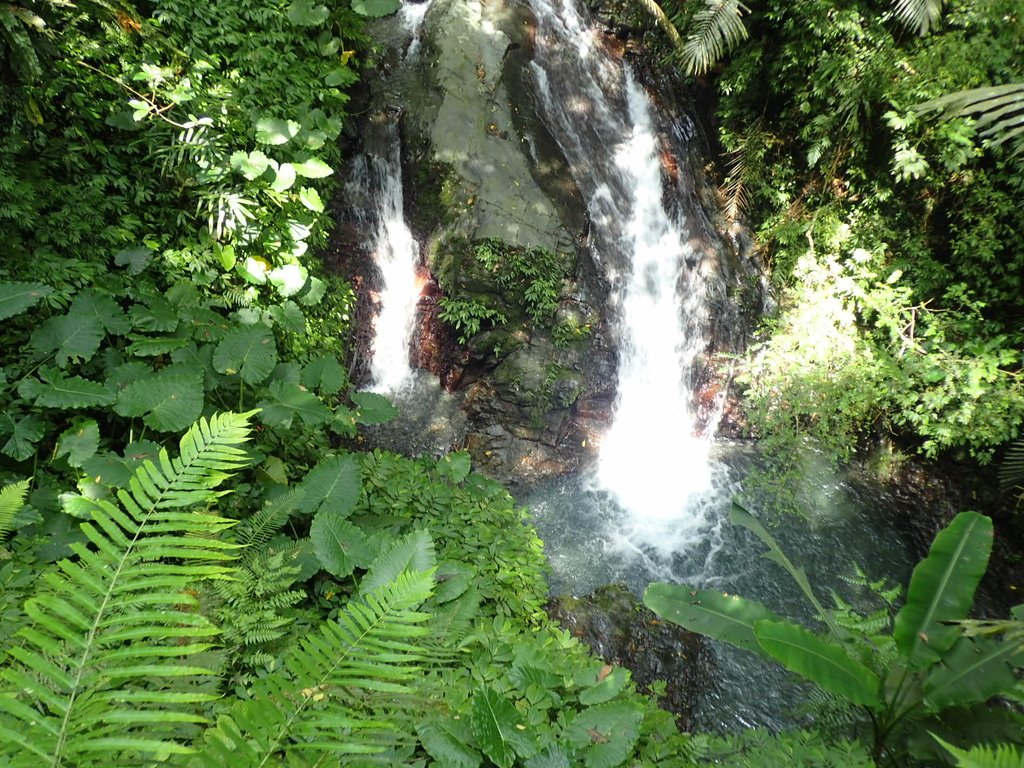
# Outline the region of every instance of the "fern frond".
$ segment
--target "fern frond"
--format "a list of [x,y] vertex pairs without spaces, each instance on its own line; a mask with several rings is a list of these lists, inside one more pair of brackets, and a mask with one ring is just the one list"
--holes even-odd
[[920,36],[925,36],[938,21],[941,16],[945,0],[893,0],[893,6],[896,16],[905,27]]
[[981,745],[965,750],[952,745],[932,734],[935,739],[952,755],[956,758],[958,768],[1020,768],[1024,763],[1024,753],[1011,744]]
[[256,682],[246,700],[240,701],[206,733],[202,750],[192,761],[193,768],[251,768],[288,761],[311,749],[336,755],[381,753],[402,736],[403,730],[385,712],[371,705],[382,693],[391,707],[399,707],[404,697],[412,697],[415,685],[430,657],[418,643],[427,633],[428,614],[415,609],[432,594],[434,579],[432,570],[403,571],[394,580],[350,601],[338,617],[304,640],[285,658],[282,669]]
[[747,206],[748,202],[746,189],[747,167],[747,144],[746,142],[731,154],[728,165],[726,181],[720,190],[725,199],[724,211],[727,218],[730,222],[737,220]]
[[12,530],[14,518],[24,505],[24,502],[30,482],[26,479],[3,487],[0,491],[0,541]]
[[144,462],[117,496],[120,504],[76,498],[76,510],[91,509],[91,520],[80,525],[90,545],[71,544],[75,558],[63,560],[41,578],[46,585],[24,606],[31,623],[19,633],[20,644],[12,645],[0,676],[6,690],[0,691],[0,743],[10,766],[76,766],[139,764],[142,755],[187,753],[180,738],[201,721],[194,706],[216,696],[186,688],[190,676],[212,674],[209,669],[189,662],[189,657],[207,651],[218,630],[199,613],[193,590],[203,580],[224,577],[232,571],[225,564],[237,547],[216,537],[234,522],[190,507],[208,504],[220,494],[213,489],[233,472],[249,463],[246,452],[238,447],[249,436],[248,415],[227,413],[197,422],[181,439],[177,458],[162,450],[156,460]]
[[750,11],[738,0],[704,0],[704,5],[695,13],[691,23],[692,27],[682,52],[682,62],[688,74],[697,75],[705,73],[733,47],[747,38],[747,31],[742,20],[742,15]]
[[245,561],[258,556],[259,549],[269,542],[281,529],[296,510],[302,498],[302,491],[292,490],[266,502],[251,516],[241,521],[233,531],[235,542],[247,548]]

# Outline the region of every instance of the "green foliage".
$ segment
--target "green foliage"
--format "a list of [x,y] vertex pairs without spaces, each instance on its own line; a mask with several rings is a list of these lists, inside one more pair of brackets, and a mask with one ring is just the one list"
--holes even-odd
[[946,742],[936,736],[937,740],[947,752],[956,758],[958,768],[1016,768],[1024,762],[1024,754],[1018,749],[1008,744],[1002,744],[994,747],[990,746],[978,746],[968,750],[961,749]]
[[460,274],[444,281],[443,286],[449,294],[441,298],[439,317],[456,329],[463,344],[487,327],[529,323],[549,330],[565,343],[588,335],[589,327],[573,318],[558,322],[556,317],[563,290],[563,283],[571,276],[573,265],[568,256],[543,248],[524,248],[507,244],[499,240],[487,239],[471,245],[460,241],[448,244],[448,249],[459,250],[464,248],[470,252],[472,261],[461,268],[470,276],[478,276],[497,289],[498,295],[486,300],[460,284],[474,279]]
[[24,480],[6,485],[0,488],[0,541],[12,530],[15,517],[22,508],[29,486],[29,480]]
[[[871,731],[875,760],[904,760],[920,734],[940,723],[971,722],[962,713],[974,704],[1014,690],[1022,658],[1020,645],[1010,633],[1000,639],[972,637],[963,624],[988,561],[992,530],[990,519],[973,512],[960,513],[935,539],[927,557],[914,568],[906,601],[890,625],[887,611],[865,617],[838,599],[834,610],[826,610],[812,593],[802,570],[794,568],[767,532],[743,510],[735,510],[734,521],[755,531],[770,547],[766,557],[784,566],[802,587],[829,633],[818,634],[790,620],[771,616],[767,608],[753,601],[666,584],[652,584],[644,595],[645,604],[664,618],[771,659],[851,704],[864,708]],[[1019,716],[1003,711],[1004,717],[1019,726]]]
[[[947,3],[939,25],[940,2],[895,2],[892,16],[925,38],[909,37],[866,1],[839,5],[825,0],[796,4],[771,1],[753,4],[747,20],[749,39],[737,43],[716,81],[724,149],[742,162],[730,170],[726,186],[743,205],[781,296],[780,311],[765,328],[766,341],[748,362],[749,401],[754,429],[772,441],[771,456],[798,456],[808,443],[831,461],[842,461],[872,432],[896,431],[929,456],[956,450],[987,460],[995,447],[1016,436],[1021,424],[1021,252],[1010,233],[1020,230],[1020,158],[997,146],[983,153],[975,140],[1000,118],[1018,114],[1013,88],[977,93],[995,83],[1021,82],[1024,49],[1005,23],[1020,13],[1014,3]],[[917,105],[968,111],[978,119],[925,120]],[[690,17],[676,3],[665,4],[681,25]],[[963,50],[986,50],[985,57],[963,57]],[[988,95],[993,103],[970,101]]]
[[8,689],[0,699],[0,725],[10,765],[111,763],[111,755],[120,754],[123,762],[135,762],[138,755],[181,753],[180,732],[201,721],[193,707],[216,696],[189,685],[189,677],[211,673],[205,666],[189,661],[209,648],[217,630],[196,608],[197,602],[189,591],[204,580],[222,578],[231,572],[225,563],[235,548],[216,537],[230,522],[203,509],[217,496],[214,488],[247,463],[246,453],[238,447],[248,436],[247,414],[225,414],[199,422],[181,438],[179,456],[172,458],[163,450],[156,461],[144,461],[114,502],[76,497],[64,502],[89,511],[89,519],[81,527],[92,546],[72,544],[76,560],[63,560],[43,576],[44,586],[24,607],[32,622],[20,632],[19,643],[10,646],[2,678]]

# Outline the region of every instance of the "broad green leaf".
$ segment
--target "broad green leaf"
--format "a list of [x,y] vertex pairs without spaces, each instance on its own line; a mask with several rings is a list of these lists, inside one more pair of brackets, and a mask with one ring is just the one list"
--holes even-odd
[[282,297],[290,297],[300,292],[305,285],[308,278],[308,271],[299,264],[287,264],[276,268],[267,273],[267,277],[270,282],[277,290]]
[[992,544],[992,524],[989,518],[974,512],[962,512],[934,539],[928,555],[914,569],[908,590],[906,603],[895,617],[893,635],[901,653],[912,669],[920,669],[939,660],[955,643],[961,632],[959,627],[945,623],[966,618],[977,587],[986,569]]
[[297,135],[301,128],[300,124],[294,121],[274,118],[261,118],[256,123],[256,141],[263,144],[272,145],[281,145],[286,143]]
[[182,366],[172,365],[150,376],[128,385],[118,395],[114,410],[120,415],[127,417],[142,417],[147,426],[159,432],[182,432],[201,416],[204,400],[204,392],[201,372]]
[[30,341],[31,346],[41,354],[53,353],[56,364],[62,368],[72,361],[88,361],[95,355],[105,334],[104,326],[97,319],[68,313],[70,314],[52,317],[42,323],[32,335]]
[[324,205],[316,189],[309,187],[303,187],[299,189],[299,200],[302,205],[308,209],[316,213],[322,213],[324,210]]
[[17,282],[0,283],[0,321],[23,312],[54,290],[46,285],[37,283]]
[[1019,641],[1014,641],[1004,638],[999,640],[980,638],[973,641],[962,636],[952,648],[930,672],[924,683],[924,704],[932,711],[939,711],[951,707],[970,703],[986,701],[997,694],[1011,690],[1018,683],[1014,668],[1024,662],[1024,652]]
[[365,568],[372,560],[375,552],[363,531],[342,516],[325,509],[319,512],[314,518],[310,528],[310,539],[315,553],[322,567],[337,578],[344,578],[350,575],[356,567]]
[[302,374],[302,384],[308,388],[317,390],[324,394],[334,394],[340,391],[347,384],[347,375],[345,370],[334,356],[322,356],[312,360],[303,367]]
[[146,336],[132,335],[128,337],[131,342],[127,348],[128,353],[137,357],[155,357],[171,353],[190,345],[189,339],[175,336],[158,336],[152,337]]
[[644,718],[643,710],[637,703],[615,702],[588,707],[573,718],[561,737],[575,747],[577,756],[582,756],[584,765],[588,768],[615,768],[623,764],[631,754],[640,734],[639,727]]
[[16,417],[5,413],[0,415],[0,434],[6,434],[11,435],[0,450],[4,454],[13,458],[18,461],[24,461],[36,453],[35,444],[44,436],[45,426],[43,420],[33,414]]
[[147,299],[145,303],[133,305],[129,311],[135,326],[138,330],[153,332],[171,332],[177,329],[179,321],[178,309],[162,296],[152,295]]
[[600,704],[609,701],[619,694],[626,686],[631,678],[630,670],[620,667],[615,667],[606,674],[596,685],[581,692],[579,698],[581,704],[588,705]]
[[468,452],[464,451],[460,451],[447,454],[437,461],[437,470],[439,474],[456,484],[460,483],[468,477],[471,469],[471,458]]
[[472,735],[464,721],[456,719],[428,721],[417,726],[417,732],[424,749],[439,765],[448,768],[477,768],[482,764],[483,756],[469,744],[472,739]]
[[287,300],[280,305],[271,307],[269,311],[271,316],[280,328],[294,334],[304,335],[306,328],[306,319],[300,307],[293,301]]
[[21,383],[18,389],[19,394],[27,400],[32,400],[35,406],[66,409],[109,406],[114,403],[116,396],[111,386],[79,377],[64,377],[57,368],[40,368],[39,374],[42,381],[30,378]]
[[473,583],[477,573],[475,569],[465,564],[453,561],[446,561],[438,564],[437,575],[438,585],[435,594],[435,600],[439,605],[456,599],[465,593]]
[[297,298],[300,303],[306,306],[312,306],[318,304],[323,298],[326,293],[327,284],[319,278],[311,276],[306,288]]
[[239,273],[246,281],[255,285],[263,285],[266,281],[266,275],[270,268],[270,264],[263,259],[252,257],[248,257],[242,262],[238,262],[235,266],[235,271]]
[[67,455],[69,464],[73,467],[81,467],[84,462],[95,454],[98,448],[100,435],[97,423],[94,419],[77,419],[71,427],[61,434],[57,444],[56,457]]
[[376,393],[368,392],[356,392],[350,397],[357,407],[356,418],[357,422],[368,425],[384,423],[395,417],[398,412],[394,405],[385,397]]
[[685,628],[729,643],[738,647],[768,657],[754,636],[754,626],[756,622],[767,619],[776,620],[780,618],[758,602],[714,590],[692,590],[684,586],[653,582],[646,590],[643,599],[644,604],[662,618]]
[[436,566],[436,557],[433,543],[429,535],[425,530],[417,529],[394,541],[380,552],[369,566],[368,570],[359,585],[360,592],[364,594],[392,582],[403,572],[420,572],[431,571]]
[[361,15],[372,18],[386,16],[397,12],[401,6],[401,0],[353,0],[352,5],[352,10]]
[[325,82],[328,86],[335,87],[346,87],[358,81],[359,76],[357,72],[349,67],[342,66],[334,69],[325,76]]
[[115,266],[127,266],[130,275],[138,275],[146,268],[153,258],[154,252],[151,248],[144,246],[136,247],[122,250],[115,254],[114,259]]
[[270,166],[270,160],[265,153],[259,150],[255,150],[248,153],[241,151],[235,151],[230,158],[231,167],[240,172],[247,180],[254,180],[262,176]]
[[321,160],[315,157],[301,162],[292,164],[297,175],[308,178],[321,178],[333,174],[333,169]]
[[543,752],[536,755],[527,760],[525,764],[525,768],[571,768],[569,757],[561,747],[555,746],[551,746]]
[[268,396],[257,405],[261,410],[259,416],[260,420],[272,427],[288,428],[296,416],[306,425],[313,426],[331,421],[333,417],[332,413],[317,396],[296,384],[282,381],[273,381],[268,388]]
[[520,715],[511,703],[489,686],[481,685],[475,691],[472,699],[470,715],[470,724],[478,745],[485,755],[500,768],[510,768],[515,762],[517,753],[523,756],[528,756],[535,750],[526,732],[519,730],[523,725]]
[[122,336],[131,331],[132,323],[121,307],[113,298],[95,291],[84,291],[76,295],[68,314],[85,316],[100,323],[108,334]]
[[358,463],[354,457],[347,453],[324,460],[308,473],[300,485],[302,497],[298,507],[300,511],[310,514],[326,511],[340,518],[347,517],[354,509],[359,498],[361,486],[360,473]]
[[276,192],[283,193],[292,187],[296,181],[297,175],[294,165],[290,163],[282,163],[277,167],[275,178],[271,185],[271,189]]
[[93,482],[103,485],[126,488],[133,471],[120,456],[111,453],[96,454],[82,463],[81,469]]
[[294,0],[288,8],[287,17],[292,24],[299,26],[317,26],[323,24],[329,18],[330,12],[326,6],[314,3],[314,0]]
[[879,710],[882,706],[880,695],[880,680],[869,668],[849,657],[841,647],[828,642],[800,626],[788,621],[758,620],[754,626],[754,633],[757,641],[768,654],[788,669],[853,703]]
[[268,378],[277,364],[277,351],[275,339],[271,331],[263,325],[236,328],[218,343],[213,356],[214,367],[218,372],[226,374],[238,374],[244,383],[257,384]]

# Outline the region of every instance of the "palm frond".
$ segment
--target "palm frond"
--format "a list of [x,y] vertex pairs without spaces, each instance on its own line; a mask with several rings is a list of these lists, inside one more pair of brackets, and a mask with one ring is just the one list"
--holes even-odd
[[960,91],[918,105],[914,108],[921,112],[943,110],[943,118],[974,116],[979,136],[990,141],[994,147],[1011,140],[1015,142],[1015,153],[1024,150],[1024,83],[1011,83],[1003,85],[992,86]]
[[335,621],[325,623],[319,631],[301,641],[285,658],[281,669],[257,681],[246,699],[238,702],[205,734],[202,751],[190,763],[195,768],[241,768],[297,762],[311,751],[335,756],[357,754],[368,756],[385,751],[412,730],[397,723],[395,713],[415,698],[416,685],[434,655],[423,648],[430,615],[416,609],[433,593],[433,566],[428,569],[405,569],[390,581],[348,602]]
[[0,491],[0,540],[3,540],[12,529],[15,517],[24,505],[24,501],[29,487],[28,479],[4,486]]
[[691,22],[691,28],[682,52],[682,61],[689,75],[697,75],[705,73],[733,47],[747,38],[747,31],[742,20],[743,14],[750,11],[738,0],[704,0],[704,5],[695,13]]
[[730,222],[736,221],[745,209],[748,203],[746,188],[747,168],[747,142],[730,154],[726,179],[720,191],[724,198],[724,214]]
[[176,459],[162,449],[156,461],[144,461],[117,496],[119,504],[77,498],[76,510],[91,509],[91,519],[80,526],[90,545],[72,544],[75,559],[65,559],[42,577],[45,585],[24,607],[30,620],[9,652],[0,676],[0,755],[5,766],[111,766],[141,763],[141,756],[188,753],[181,736],[203,721],[194,706],[216,696],[186,687],[190,676],[212,674],[207,668],[189,663],[189,658],[208,650],[217,631],[196,609],[195,586],[204,580],[223,578],[232,571],[225,564],[237,547],[217,538],[233,521],[190,507],[205,507],[221,494],[214,490],[232,472],[248,464],[247,453],[238,446],[249,437],[248,414],[227,413],[198,421],[182,438]]
[[998,470],[999,486],[1004,493],[1024,486],[1024,439],[1017,439],[1012,442],[1006,452]]
[[943,10],[944,0],[893,0],[893,8],[897,18],[906,28],[921,36],[926,36],[940,18]]

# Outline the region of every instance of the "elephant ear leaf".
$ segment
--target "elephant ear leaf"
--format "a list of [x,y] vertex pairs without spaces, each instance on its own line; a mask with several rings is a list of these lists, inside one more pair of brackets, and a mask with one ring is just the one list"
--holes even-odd
[[763,620],[783,620],[763,605],[755,601],[713,590],[691,590],[684,586],[656,583],[648,587],[643,597],[644,604],[662,618],[685,628],[731,644],[770,659],[754,635],[754,623]]
[[992,545],[992,524],[989,518],[974,512],[962,512],[949,525],[937,535],[926,558],[915,567],[910,582],[906,603],[895,618],[893,635],[899,650],[911,669],[921,669],[939,660],[954,644],[962,632],[958,626],[947,624],[966,618],[978,585],[986,569]]
[[880,680],[869,668],[850,658],[840,646],[828,642],[793,622],[761,620],[754,625],[754,633],[757,641],[768,654],[789,670],[844,698],[852,703],[879,709],[882,705],[880,697]]

